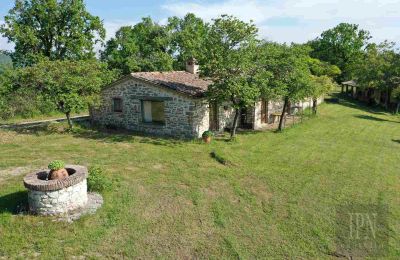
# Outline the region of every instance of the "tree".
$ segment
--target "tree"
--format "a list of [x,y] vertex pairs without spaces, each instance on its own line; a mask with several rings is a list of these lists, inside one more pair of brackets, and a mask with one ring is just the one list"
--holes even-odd
[[360,30],[358,25],[354,24],[342,23],[331,29],[323,32],[321,36],[310,42],[309,45],[313,48],[312,57],[328,62],[339,67],[342,72],[342,74],[336,78],[339,82],[353,79],[354,75],[354,69],[362,55],[363,51],[367,45],[370,38],[371,38],[369,32],[364,30]]
[[202,73],[212,79],[213,83],[209,88],[208,93],[210,101],[219,103],[228,102],[232,105],[235,110],[234,120],[231,129],[231,139],[235,137],[238,120],[240,113],[240,109],[253,105],[260,95],[260,91],[251,79],[254,75],[255,64],[253,61],[256,43],[257,29],[253,23],[246,23],[232,16],[223,15],[220,18],[214,19],[209,31],[206,43],[206,53],[208,62],[203,66]]
[[310,57],[308,60],[308,65],[312,74],[309,90],[309,97],[312,97],[313,102],[312,109],[314,115],[317,114],[318,97],[319,98],[331,90],[338,86],[332,79],[336,77],[341,74],[340,70],[336,65],[332,65],[326,62],[321,61]]
[[385,93],[385,106],[388,110],[390,102],[390,98],[393,97],[392,92],[399,86],[400,70],[399,54],[395,52],[394,48],[395,44],[386,41],[379,44],[370,44],[367,48],[361,59],[356,71],[357,79],[357,83],[359,87],[365,90],[370,89],[375,89]]
[[313,102],[312,109],[314,115],[318,114],[317,113],[317,108],[318,98],[319,98],[333,89],[338,86],[329,76],[324,75],[320,76],[316,76],[312,75],[311,78],[310,85],[309,89],[310,93],[309,97],[312,97]]
[[142,21],[134,26],[126,26],[119,29],[114,37],[106,43],[105,49],[101,54],[101,59],[106,62],[107,62],[110,69],[118,69],[124,74],[128,74],[132,72],[143,71],[170,71],[173,67],[173,59],[170,44],[171,38],[166,28],[154,22],[150,17],[142,18]]
[[22,66],[31,65],[46,57],[51,60],[66,59],[70,59],[75,60],[93,58],[95,54],[93,49],[95,44],[105,38],[105,32],[102,22],[99,17],[91,15],[86,9],[83,0],[16,0],[14,8],[11,9],[5,17],[5,24],[1,25],[0,29],[0,33],[10,41],[15,43],[15,51],[12,55],[13,62],[17,66]]
[[174,67],[177,69],[184,69],[184,65],[187,60],[191,58],[196,58],[200,65],[203,65],[205,62],[205,48],[208,30],[208,25],[200,18],[189,12],[184,18],[172,17],[169,18],[167,27],[170,32],[172,38],[171,41],[171,48],[176,58]]
[[6,70],[12,68],[12,61],[10,57],[7,53],[6,51],[1,51],[0,49],[0,74],[1,74]]
[[258,51],[260,56],[262,69],[270,75],[267,85],[262,92],[270,98],[283,100],[283,106],[279,124],[278,130],[282,132],[285,121],[285,114],[288,108],[289,103],[299,101],[305,98],[310,94],[311,84],[311,73],[307,61],[309,59],[307,47],[296,45],[289,46],[276,43],[265,43],[260,46]]
[[57,110],[65,114],[70,128],[72,128],[72,123],[70,117],[71,113],[75,112],[79,112],[86,108],[89,104],[93,104],[103,85],[108,83],[117,77],[115,72],[106,70],[106,65],[93,60],[85,61],[50,61],[46,60],[40,62],[33,66],[24,68],[19,70],[18,79],[14,84],[25,89],[33,89],[43,95],[44,99],[53,103]]

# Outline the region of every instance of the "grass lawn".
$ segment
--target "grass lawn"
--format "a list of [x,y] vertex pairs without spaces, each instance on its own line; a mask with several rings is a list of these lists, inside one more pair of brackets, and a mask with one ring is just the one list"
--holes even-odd
[[[386,231],[390,239],[387,255],[393,259],[400,257],[400,164],[400,118],[347,101],[340,104],[325,104],[320,107],[318,116],[281,133],[265,132],[240,134],[236,142],[216,141],[209,145],[194,141],[183,141],[160,139],[124,134],[104,134],[93,132],[73,134],[17,133],[0,129],[0,256],[27,258],[37,257],[51,259],[55,257],[126,258],[259,258],[334,258],[336,209],[348,204],[385,204],[389,206],[389,227]],[[113,190],[104,193],[105,203],[96,215],[85,217],[72,224],[52,222],[50,218],[14,215],[16,207],[26,201],[26,193],[22,183],[23,174],[30,169],[44,166],[53,159],[61,159],[69,163],[103,166],[114,181]],[[213,151],[229,163],[224,166],[209,155]]]

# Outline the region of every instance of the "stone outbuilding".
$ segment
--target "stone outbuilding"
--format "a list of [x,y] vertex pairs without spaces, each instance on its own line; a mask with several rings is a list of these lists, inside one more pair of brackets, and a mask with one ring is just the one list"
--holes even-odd
[[[140,72],[132,73],[107,86],[102,90],[100,106],[91,108],[91,118],[93,123],[109,128],[121,128],[156,135],[186,138],[200,138],[203,132],[208,130],[219,132],[231,126],[234,118],[234,111],[229,104],[213,104],[208,101],[205,94],[212,81],[204,78],[200,78],[198,72],[199,68],[194,59],[187,61],[186,71],[154,72]],[[244,109],[240,112],[239,127],[249,129],[262,129],[266,124],[273,123],[274,119],[272,115],[282,110],[282,102],[268,102],[260,99],[252,108]],[[311,99],[301,103],[301,107],[311,106]]]

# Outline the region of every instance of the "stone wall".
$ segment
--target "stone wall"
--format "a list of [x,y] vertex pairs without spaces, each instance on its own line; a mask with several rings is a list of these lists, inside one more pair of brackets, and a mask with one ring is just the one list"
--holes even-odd
[[[208,105],[204,99],[197,99],[188,97],[171,90],[134,79],[129,79],[103,90],[100,105],[91,109],[92,121],[103,126],[123,128],[135,131],[158,135],[180,137],[186,138],[201,137],[202,133],[209,129]],[[161,125],[157,124],[145,123],[142,114],[142,100],[152,100],[154,99],[164,101],[165,111],[165,124]],[[113,98],[122,98],[123,112],[113,112]]]
[[224,131],[224,129],[229,128],[232,126],[234,120],[235,112],[234,108],[228,103],[223,103],[225,104],[220,105],[218,109],[219,130],[220,131]]
[[[281,113],[283,108],[284,102],[282,101],[270,101],[268,104],[268,122],[269,124],[273,123],[273,118],[272,114],[275,113]],[[261,123],[261,102],[257,102],[254,107],[254,122],[253,129],[257,130],[261,129],[267,124]],[[292,103],[292,106],[298,106],[303,108],[303,110],[309,107],[312,107],[312,103],[313,103],[311,98],[307,98],[302,101],[294,103]],[[320,98],[316,100],[318,105],[322,103],[323,101],[323,97]],[[292,111],[292,113],[296,113],[298,111]]]
[[28,190],[28,199],[31,212],[42,215],[57,215],[71,211],[85,206],[87,202],[87,183],[86,179],[81,182],[77,184],[60,190],[54,191],[42,191]]

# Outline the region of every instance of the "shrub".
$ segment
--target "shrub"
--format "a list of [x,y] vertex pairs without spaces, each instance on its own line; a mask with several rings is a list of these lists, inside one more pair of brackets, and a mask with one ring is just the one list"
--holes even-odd
[[112,181],[106,176],[104,171],[101,167],[95,166],[89,168],[89,175],[87,180],[88,182],[88,190],[94,192],[94,191],[99,192],[105,191],[110,189],[112,185]]
[[203,132],[202,136],[203,138],[212,137],[213,136],[213,132],[208,130],[208,131]]
[[65,164],[64,162],[59,160],[54,160],[56,161],[52,161],[48,166],[49,169],[53,171],[59,170],[65,168]]

